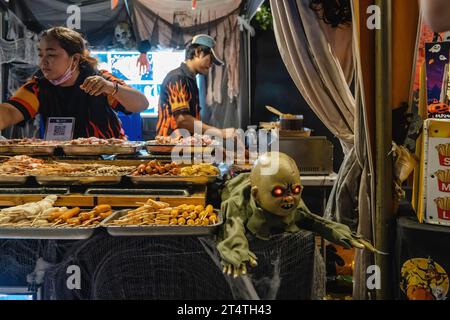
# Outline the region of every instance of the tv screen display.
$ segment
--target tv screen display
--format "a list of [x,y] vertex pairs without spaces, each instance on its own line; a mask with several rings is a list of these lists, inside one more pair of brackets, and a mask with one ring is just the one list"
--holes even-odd
[[185,51],[177,51],[154,51],[148,52],[148,59],[150,64],[150,68],[148,72],[144,74],[140,74],[137,62],[140,53],[136,51],[92,51],[91,55],[97,58],[99,62],[98,68],[108,71],[117,77],[125,81],[127,84],[145,94],[149,102],[149,108],[140,115],[144,117],[157,117],[158,113],[158,101],[162,83],[167,73],[176,68],[185,60]]

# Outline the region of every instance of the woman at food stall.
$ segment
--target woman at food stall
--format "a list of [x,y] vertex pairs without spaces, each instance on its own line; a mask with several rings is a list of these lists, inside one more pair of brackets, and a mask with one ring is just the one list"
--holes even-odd
[[4,103],[0,103],[0,130],[33,118],[39,113],[45,125],[49,117],[69,117],[75,119],[73,138],[87,137],[110,138],[126,138],[120,121],[117,115],[118,110],[127,113],[140,112],[148,108],[148,101],[142,93],[128,86],[124,82],[105,71],[97,70],[97,60],[89,55],[84,38],[76,31],[63,27],[54,27],[44,32],[39,43],[39,65],[40,69],[36,74],[14,93],[12,97]]

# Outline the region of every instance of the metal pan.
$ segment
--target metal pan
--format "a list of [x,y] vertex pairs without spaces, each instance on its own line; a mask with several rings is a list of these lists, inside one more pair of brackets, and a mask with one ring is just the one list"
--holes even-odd
[[28,177],[29,176],[23,176],[5,175],[0,175],[0,185],[23,185],[27,183]]
[[221,211],[215,211],[220,221],[217,224],[209,226],[180,226],[160,225],[138,226],[115,226],[108,223],[111,222],[127,214],[128,210],[116,211],[112,216],[112,218],[99,224],[104,227],[105,227],[110,235],[115,236],[204,236],[214,234],[218,227],[220,227],[223,223],[223,217]]
[[[96,229],[100,228],[102,223],[106,223],[112,219],[114,215],[114,213],[96,226],[84,227],[18,227],[0,227],[0,239],[38,239],[61,240],[82,240],[89,239],[94,233]],[[81,210],[85,212],[90,210]]]
[[69,188],[52,188],[40,187],[36,188],[20,187],[10,188],[4,187],[0,187],[0,195],[67,195],[71,192],[69,192]]
[[149,153],[158,154],[171,154],[172,150],[175,146],[176,145],[164,145],[152,143],[149,143],[145,145],[146,149]]
[[122,180],[122,176],[64,176],[66,177],[60,176],[48,176],[43,175],[39,176],[35,176],[37,183],[41,185],[115,185],[120,184]]
[[39,227],[0,227],[0,239],[48,239],[71,240],[78,240],[87,239],[91,237],[98,226],[94,227],[84,228],[61,228]]
[[94,155],[110,155],[114,154],[119,155],[135,154],[142,148],[142,144],[136,144],[122,145],[63,145],[62,148],[65,154],[69,156],[74,156],[87,155],[85,156]]
[[90,188],[84,193],[87,195],[117,195],[121,196],[126,195],[137,195],[160,196],[187,197],[191,196],[190,195],[189,191],[185,189],[147,189],[149,188],[141,189],[121,189],[107,188],[103,189],[95,188]]
[[13,145],[9,147],[9,153],[21,155],[21,154],[34,155],[53,155],[55,150],[57,146],[55,145]]
[[0,145],[0,153],[3,154],[10,154],[10,147],[12,146],[8,145]]
[[145,145],[146,149],[149,153],[156,154],[171,154],[176,148],[175,152],[184,154],[186,152],[192,154],[196,153],[201,154],[210,154],[214,151],[215,145],[203,146],[188,145],[162,144],[157,144],[152,141]]
[[195,185],[203,185],[215,182],[219,176],[169,176],[151,175],[148,176],[128,176],[133,184],[139,185],[152,184],[175,184],[182,185],[186,184]]

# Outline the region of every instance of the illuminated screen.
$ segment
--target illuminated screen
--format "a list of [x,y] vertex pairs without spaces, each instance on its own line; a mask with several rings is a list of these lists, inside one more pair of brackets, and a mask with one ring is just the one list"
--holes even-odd
[[24,300],[34,300],[34,299],[33,295],[29,294],[30,295],[22,294],[0,294],[0,301],[5,300],[13,300],[17,301]]
[[158,101],[162,83],[167,73],[176,68],[185,60],[185,50],[181,51],[152,51],[148,53],[148,57],[150,64],[150,70],[145,74],[140,75],[138,66],[136,64],[140,53],[127,51],[92,51],[91,55],[97,58],[99,62],[98,68],[109,71],[115,76],[124,80],[127,84],[145,94],[149,102],[149,108],[140,115],[146,117],[156,117],[158,114]]
[[28,288],[24,287],[0,287],[0,301],[7,300],[40,300],[41,294],[39,289],[37,292],[29,292]]

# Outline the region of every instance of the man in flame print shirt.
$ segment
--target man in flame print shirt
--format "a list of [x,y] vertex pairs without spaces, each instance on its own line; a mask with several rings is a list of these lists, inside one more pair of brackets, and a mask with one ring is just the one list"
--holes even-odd
[[[158,112],[157,135],[162,136],[169,136],[178,129],[187,129],[192,135],[194,132],[194,122],[200,120],[199,92],[196,81],[196,74],[208,75],[210,69],[214,64],[218,66],[223,66],[224,64],[216,55],[214,51],[215,41],[211,36],[201,34],[194,37],[188,45],[186,49],[186,60],[182,63],[180,67],[168,73],[162,84],[158,107]],[[217,129],[202,123],[202,133],[207,130],[217,130],[221,133],[230,134],[230,129]],[[222,130],[228,130],[227,132]]]
[[199,121],[200,119],[199,92],[196,81],[196,77],[189,69],[185,63],[182,63],[180,67],[170,72],[163,81],[158,108],[158,113],[157,134],[161,136],[169,136],[178,128],[176,118],[177,115],[187,113]]

